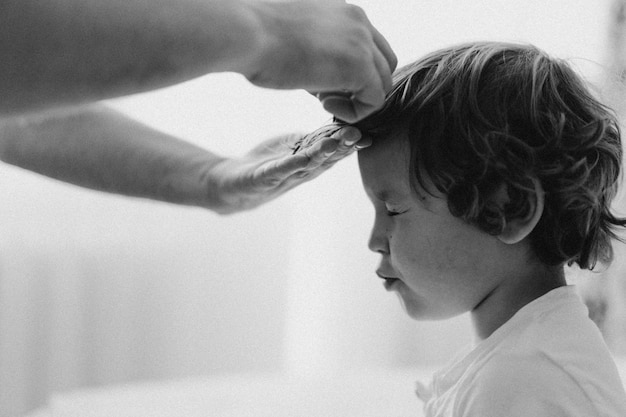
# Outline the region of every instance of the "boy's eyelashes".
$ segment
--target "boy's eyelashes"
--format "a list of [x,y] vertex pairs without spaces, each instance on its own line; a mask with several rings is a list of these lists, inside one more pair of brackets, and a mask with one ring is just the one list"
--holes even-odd
[[396,216],[404,213],[409,210],[395,210],[388,208],[386,210],[386,214],[390,217]]

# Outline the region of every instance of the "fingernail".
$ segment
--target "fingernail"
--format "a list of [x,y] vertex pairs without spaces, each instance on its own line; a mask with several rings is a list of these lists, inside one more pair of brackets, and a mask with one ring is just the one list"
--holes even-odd
[[361,139],[361,135],[359,131],[357,129],[353,128],[344,128],[348,130],[344,133],[342,133],[342,138],[345,145],[350,146],[356,143]]
[[337,142],[335,141],[328,141],[323,144],[323,148],[322,153],[324,157],[327,157],[333,154],[334,154],[337,149]]
[[352,138],[348,139],[344,139],[344,144],[347,146],[351,146],[358,142],[358,140],[361,138]]
[[356,149],[359,150],[366,148],[372,145],[372,141],[371,138],[367,137],[361,139],[355,146]]

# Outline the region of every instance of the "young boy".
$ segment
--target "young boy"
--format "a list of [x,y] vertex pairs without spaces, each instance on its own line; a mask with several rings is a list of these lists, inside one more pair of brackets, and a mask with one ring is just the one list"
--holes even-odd
[[425,403],[425,416],[484,417],[626,416],[626,396],[615,365],[598,329],[588,318],[586,308],[564,277],[564,265],[576,264],[588,269],[612,259],[611,243],[617,228],[626,226],[626,221],[611,214],[610,203],[616,193],[622,155],[619,131],[615,117],[590,94],[579,77],[564,63],[531,46],[497,43],[476,43],[440,50],[398,71],[384,109],[354,126],[373,138],[373,144],[357,154],[364,187],[375,208],[375,221],[368,247],[382,257],[376,274],[385,280],[386,290],[397,293],[410,317],[421,320],[444,319],[470,311],[477,343],[436,375],[428,388],[417,391]]

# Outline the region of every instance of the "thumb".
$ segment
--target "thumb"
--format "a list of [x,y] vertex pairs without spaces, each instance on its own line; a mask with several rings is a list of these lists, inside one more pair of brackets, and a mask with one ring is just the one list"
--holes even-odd
[[358,117],[355,110],[352,100],[348,97],[340,95],[329,94],[322,96],[320,93],[320,98],[323,108],[330,113],[334,115],[339,119],[346,122],[351,123],[358,121]]

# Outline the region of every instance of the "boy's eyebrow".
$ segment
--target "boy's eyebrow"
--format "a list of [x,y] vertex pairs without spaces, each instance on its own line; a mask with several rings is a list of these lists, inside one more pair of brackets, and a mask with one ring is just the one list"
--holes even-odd
[[[393,201],[402,201],[407,195],[403,193],[392,189],[382,189],[373,192],[372,195],[377,199],[384,202]],[[417,197],[422,201],[426,200],[427,197],[416,189],[412,189]]]
[[389,192],[386,190],[379,190],[375,192],[374,191],[373,195],[375,198],[381,201],[386,201],[388,198]]
[[387,189],[381,189],[383,190],[378,190],[373,193],[374,197],[381,201],[388,201],[393,198],[401,195],[397,192],[391,191]]

